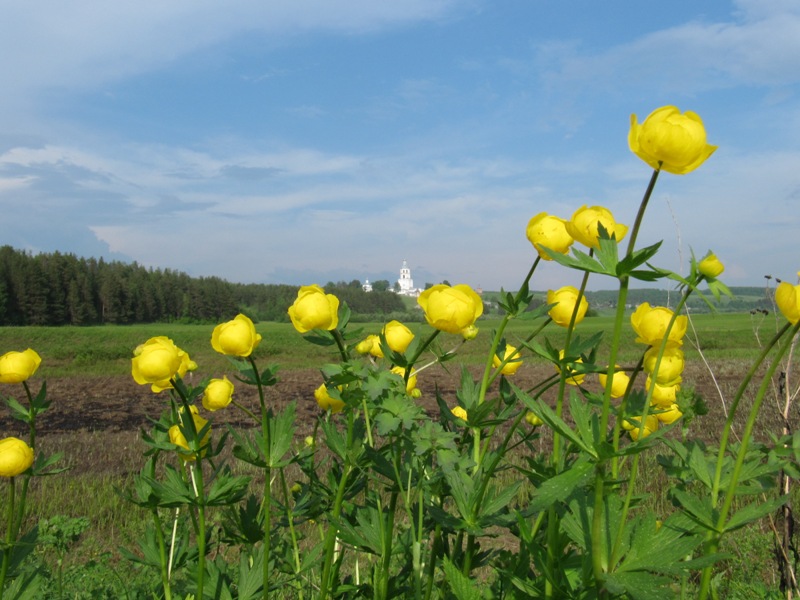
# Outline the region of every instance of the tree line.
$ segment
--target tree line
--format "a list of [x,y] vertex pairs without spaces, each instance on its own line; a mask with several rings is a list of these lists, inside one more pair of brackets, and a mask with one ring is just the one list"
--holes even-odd
[[[232,283],[217,277],[191,277],[185,273],[170,269],[147,268],[138,264],[79,257],[58,252],[34,254],[3,245],[0,249],[0,325],[73,325],[126,324],[160,322],[220,322],[242,311],[255,320],[288,321],[287,310],[296,297],[298,286],[274,284],[250,284]],[[326,289],[348,303],[353,313],[373,316],[405,312],[405,307],[401,298],[390,292],[363,292],[360,285],[328,282]]]

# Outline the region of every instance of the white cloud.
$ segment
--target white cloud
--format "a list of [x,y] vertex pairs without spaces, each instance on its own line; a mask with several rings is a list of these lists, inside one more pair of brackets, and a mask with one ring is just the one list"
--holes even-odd
[[626,90],[632,87],[665,93],[687,94],[739,85],[790,85],[800,82],[800,11],[796,2],[747,0],[739,2],[740,10],[733,21],[721,22],[708,22],[697,20],[651,33],[603,51],[590,54],[583,51],[577,42],[544,42],[538,49],[537,63],[545,69],[545,80],[551,87],[578,83],[591,89],[609,93],[623,86]]

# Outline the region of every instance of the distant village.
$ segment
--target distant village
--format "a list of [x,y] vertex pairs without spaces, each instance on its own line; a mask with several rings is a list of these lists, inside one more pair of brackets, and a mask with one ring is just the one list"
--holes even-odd
[[[393,287],[391,287],[387,290],[402,296],[417,297],[425,290],[422,288],[415,287],[410,268],[406,260],[403,260],[398,279]],[[367,278],[362,285],[363,292],[373,292],[373,286]],[[474,290],[479,294],[483,293],[480,288]]]

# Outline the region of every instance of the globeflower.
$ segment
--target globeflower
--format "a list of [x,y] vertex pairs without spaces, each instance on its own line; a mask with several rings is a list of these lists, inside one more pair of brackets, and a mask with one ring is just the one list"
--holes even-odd
[[338,324],[338,315],[339,301],[337,297],[331,294],[327,294],[319,285],[301,286],[293,304],[288,310],[293,326],[301,334],[315,329],[328,330],[335,330]]
[[493,366],[495,369],[499,368],[503,360],[508,359],[508,362],[502,367],[501,374],[508,376],[515,374],[515,373],[522,364],[521,358],[517,348],[507,343],[502,359],[496,353],[493,358]]
[[685,365],[684,354],[678,347],[666,347],[662,355],[661,360],[658,364],[658,369],[655,373],[660,348],[652,347],[645,353],[643,365],[644,370],[652,376],[660,386],[671,386],[680,383],[683,370]]
[[32,349],[29,348],[24,351],[11,351],[6,353],[0,357],[0,383],[22,383],[31,377],[36,371],[41,363],[41,357]]
[[668,407],[655,415],[659,422],[668,425],[680,419],[683,414],[680,410],[677,404],[673,403]]
[[212,379],[206,387],[202,399],[202,403],[203,407],[212,412],[226,407],[230,404],[234,390],[234,384],[225,376],[221,379]]
[[611,212],[606,208],[599,206],[588,207],[584,205],[574,213],[571,220],[566,223],[567,232],[577,241],[588,247],[599,249],[599,225],[602,225],[610,237],[614,237],[618,243],[624,238],[628,230],[627,226],[616,222]]
[[708,279],[715,279],[723,272],[725,267],[715,254],[709,252],[698,264],[698,271]]
[[533,412],[529,412],[525,415],[525,419],[527,423],[534,427],[540,426],[544,424],[544,421]]
[[451,413],[457,418],[467,421],[468,419],[468,413],[462,406],[456,406],[451,409]]
[[[630,378],[626,372],[615,370],[620,367],[616,364],[612,377],[610,398],[619,398],[625,395],[630,381]],[[600,384],[605,390],[608,378],[606,373],[598,373],[598,379]]]
[[392,320],[384,326],[383,333],[387,344],[392,351],[399,353],[404,353],[414,338],[415,336],[407,326],[396,320]]
[[195,362],[191,360],[188,354],[176,346],[172,340],[164,336],[152,337],[134,350],[134,356],[132,360],[132,374],[135,381],[142,385],[151,383],[151,389],[156,393],[172,387],[170,380],[176,376],[182,377],[190,370],[194,370],[197,366]]
[[526,235],[528,239],[538,252],[539,256],[545,260],[553,260],[551,256],[542,250],[542,246],[565,255],[574,241],[573,237],[568,233],[565,220],[547,213],[543,212],[532,217],[527,226]]
[[370,334],[363,340],[356,345],[356,351],[360,354],[370,354],[376,357],[381,358],[383,355],[380,346],[380,337],[374,334]]
[[[582,384],[585,378],[585,373],[580,373],[575,369],[568,366],[567,371],[568,378],[566,380],[566,384],[578,386]],[[582,363],[582,359],[578,358],[570,364],[577,364]],[[559,354],[559,358],[562,359],[564,358],[564,351],[560,349]],[[559,365],[556,365],[556,370],[561,374],[561,369]]]
[[331,397],[325,384],[324,383],[316,389],[314,393],[314,396],[320,408],[325,411],[330,410],[331,413],[336,413],[341,412],[345,405],[345,402],[339,398],[335,398]]
[[700,166],[718,147],[706,143],[706,133],[702,120],[695,112],[687,111],[682,114],[676,106],[665,106],[654,110],[640,126],[635,115],[631,115],[631,124],[628,140],[631,151],[653,168],[680,175],[688,173]]
[[[637,307],[631,317],[631,323],[634,330],[637,335],[636,342],[654,346],[659,345],[667,333],[667,328],[673,316],[673,311],[665,307],[652,307],[646,302]],[[688,324],[688,318],[683,315],[677,317],[669,333],[667,341],[668,346],[682,345]]]
[[480,297],[471,287],[465,284],[450,286],[443,284],[438,284],[422,292],[418,298],[418,303],[423,309],[427,322],[436,329],[455,334],[462,334],[469,331],[483,311],[483,303]]
[[[634,441],[638,440],[640,436],[641,422],[641,416],[631,416],[624,420],[622,425],[623,429],[627,430]],[[659,420],[653,415],[648,415],[645,420],[644,427],[641,434],[642,438],[646,437],[658,430]]]
[[[552,304],[556,305],[549,310],[548,314],[557,325],[564,327],[568,327],[570,323],[577,303],[578,307],[574,322],[576,325],[582,321],[589,307],[588,303],[584,295],[579,293],[578,289],[572,286],[565,286],[555,291],[549,290],[547,294],[547,304]],[[580,296],[580,302],[577,301]]]
[[249,357],[263,338],[257,333],[252,320],[243,314],[238,314],[234,319],[217,325],[212,332],[211,344],[213,349],[221,354],[242,357]]
[[[420,394],[417,388],[417,382],[416,369],[412,368],[406,384],[406,392],[414,397],[418,397]],[[404,367],[396,366],[391,369],[391,372],[396,374],[403,378],[405,378],[406,369]]]
[[14,477],[20,475],[33,465],[34,457],[34,453],[27,443],[15,437],[8,437],[0,440],[0,476],[5,477]]
[[[672,385],[661,385],[656,383],[651,396],[651,405],[661,408],[667,408],[673,404],[677,398],[677,393],[680,389],[680,385],[676,383]],[[645,385],[647,390],[650,390],[652,383],[652,379],[649,375]]]
[[775,301],[780,311],[792,325],[796,325],[800,320],[800,285],[793,285],[784,281],[777,286],[775,294]]
[[[186,450],[190,450],[187,439],[181,430],[181,426],[176,424],[170,427],[168,434],[170,442]],[[196,406],[190,404],[190,410],[196,433],[200,433],[208,422],[205,418],[201,417]],[[201,451],[201,455],[205,455],[205,448],[207,447],[210,435],[210,426],[205,433],[200,443]],[[196,454],[179,453],[183,461],[192,461],[196,460]],[[183,414],[183,408],[179,411]]]

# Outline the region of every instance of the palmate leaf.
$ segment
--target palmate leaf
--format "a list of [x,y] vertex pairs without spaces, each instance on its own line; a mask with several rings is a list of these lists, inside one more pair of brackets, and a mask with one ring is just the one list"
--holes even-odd
[[587,484],[592,478],[594,466],[587,458],[581,457],[565,471],[546,480],[536,488],[535,493],[527,508],[527,512],[531,514],[545,510],[557,502],[565,501],[577,489]]
[[270,421],[270,438],[269,442],[270,448],[268,464],[273,468],[286,466],[292,462],[291,458],[287,460],[284,458],[290,450],[295,431],[296,413],[296,401],[292,401]]
[[673,527],[672,523],[677,523],[679,519],[669,519],[658,529],[654,513],[649,513],[636,519],[629,548],[622,562],[615,570],[619,572],[624,571],[648,571],[666,574],[678,573],[686,569],[686,565],[683,559],[702,543],[704,536],[687,534],[680,526]]
[[443,566],[445,574],[445,580],[449,586],[450,590],[457,600],[481,600],[482,596],[476,584],[475,580],[465,575],[445,556],[443,562]]
[[621,595],[626,594],[634,600],[674,600],[675,592],[668,587],[673,579],[663,576],[640,571],[638,572],[615,572],[608,574],[605,583],[607,590],[613,594]]
[[726,532],[738,529],[758,520],[775,511],[786,503],[790,498],[789,494],[779,496],[762,503],[754,502],[741,509],[731,516],[723,528]]

